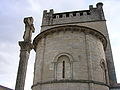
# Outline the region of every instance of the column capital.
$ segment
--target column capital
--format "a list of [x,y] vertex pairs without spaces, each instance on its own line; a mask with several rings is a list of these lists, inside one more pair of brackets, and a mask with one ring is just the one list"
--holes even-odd
[[31,49],[33,49],[33,44],[29,42],[25,41],[19,41],[19,45],[21,49],[21,51],[26,51],[30,52]]

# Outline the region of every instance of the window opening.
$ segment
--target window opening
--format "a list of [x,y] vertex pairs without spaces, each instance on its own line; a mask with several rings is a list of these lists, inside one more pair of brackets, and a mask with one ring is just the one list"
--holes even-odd
[[102,62],[102,69],[103,69],[105,82],[107,83],[107,76],[106,71],[105,64],[106,63]]
[[65,61],[63,61],[63,67],[62,74],[62,78],[65,78]]

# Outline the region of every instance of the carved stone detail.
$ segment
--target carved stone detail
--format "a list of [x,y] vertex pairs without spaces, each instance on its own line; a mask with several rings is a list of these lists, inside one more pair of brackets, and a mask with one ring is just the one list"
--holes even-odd
[[35,30],[33,23],[33,18],[31,17],[26,17],[28,18],[24,18],[25,27],[25,31],[23,37],[24,41],[26,41],[31,42],[32,34]]
[[24,18],[25,28],[24,36],[23,37],[24,41],[19,41],[20,51],[20,58],[18,70],[16,82],[15,90],[24,90],[25,81],[26,75],[27,67],[29,56],[31,49],[33,49],[34,48],[32,43],[31,42],[32,32],[36,31],[35,30],[34,26],[33,25],[33,18],[31,17],[26,17],[28,18]]

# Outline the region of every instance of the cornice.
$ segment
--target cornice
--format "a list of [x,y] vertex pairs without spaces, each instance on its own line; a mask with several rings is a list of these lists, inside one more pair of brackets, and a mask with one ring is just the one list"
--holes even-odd
[[62,83],[91,83],[99,85],[106,86],[109,88],[110,86],[107,84],[103,82],[96,81],[90,80],[51,80],[53,81],[40,82],[37,83],[33,85],[32,86],[31,88],[38,86],[38,85],[49,84]]

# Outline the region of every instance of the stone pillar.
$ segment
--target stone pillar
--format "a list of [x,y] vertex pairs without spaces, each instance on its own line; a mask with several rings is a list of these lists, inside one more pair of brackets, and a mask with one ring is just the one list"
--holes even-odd
[[32,39],[31,41],[32,37],[32,34],[35,30],[33,23],[33,18],[31,17],[26,17],[28,18],[24,18],[25,30],[23,37],[24,41],[20,41],[19,43],[20,49],[20,58],[18,70],[16,82],[15,90],[24,90],[25,81],[27,68],[28,61],[29,57],[30,51],[33,47],[32,42],[31,44]]
[[29,42],[24,41],[20,41],[19,43],[20,49],[20,58],[18,70],[16,82],[15,90],[24,90],[25,81],[27,68],[28,61],[29,57],[30,51],[32,48],[32,44]]

